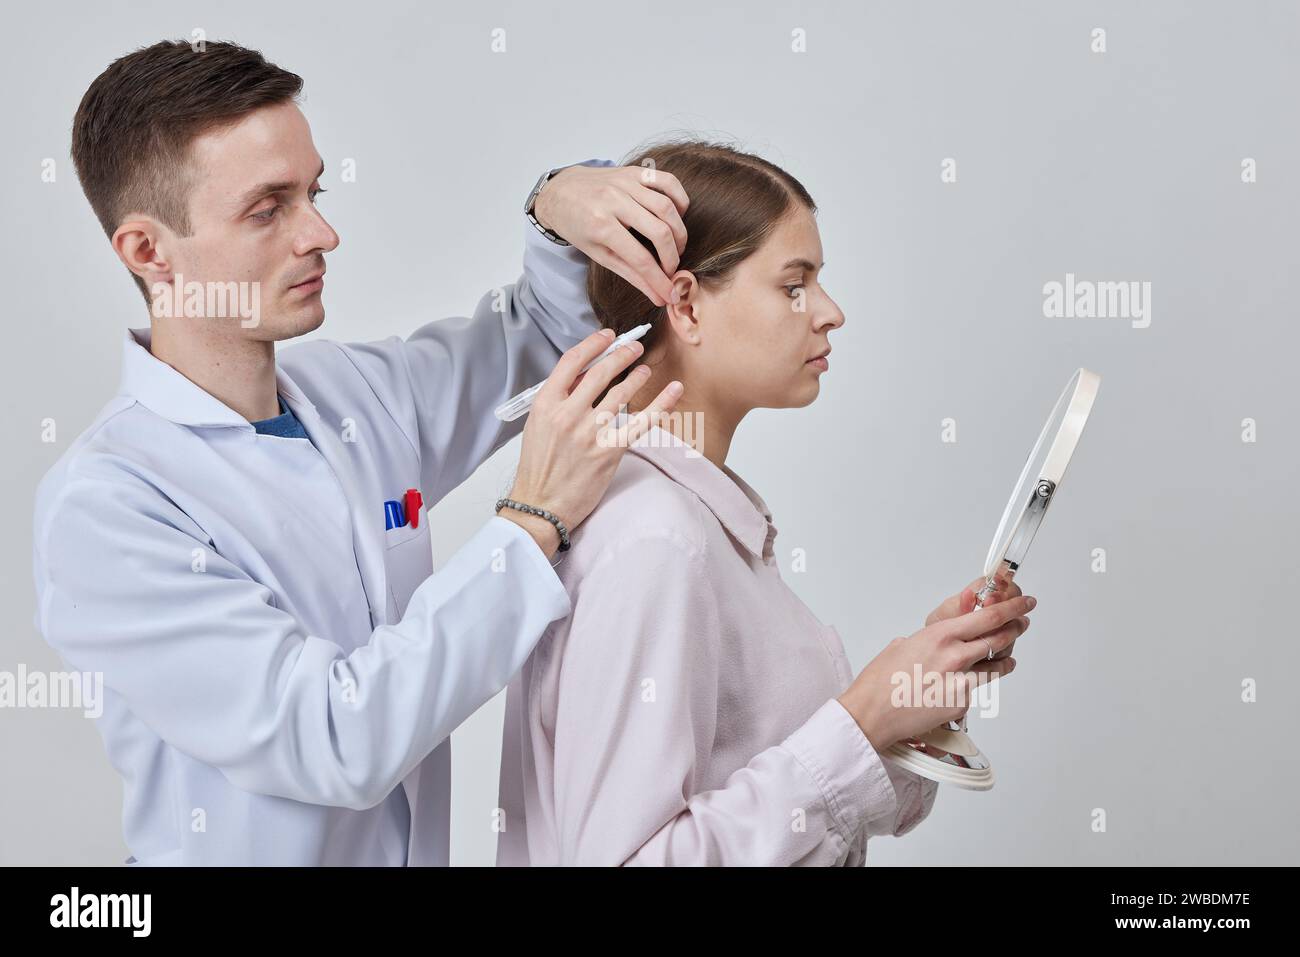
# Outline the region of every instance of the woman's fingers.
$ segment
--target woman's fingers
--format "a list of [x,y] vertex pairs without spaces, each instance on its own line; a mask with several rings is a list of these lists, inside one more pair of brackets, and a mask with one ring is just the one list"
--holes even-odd
[[[927,626],[943,620],[949,620],[967,614],[974,609],[977,594],[983,589],[988,580],[986,576],[979,576],[957,594],[947,598],[924,620]],[[997,589],[986,596],[984,600],[984,607],[1022,595],[1021,587],[1013,582],[1008,584],[999,572],[997,579]]]
[[1022,596],[1022,591],[1019,585],[1013,581],[1008,582],[999,575],[995,580],[995,589],[986,599],[987,603],[1007,600]]
[[976,663],[987,660],[990,649],[993,653],[993,660],[1001,660],[1006,658],[1015,642],[1029,627],[1029,619],[1023,616],[1011,620],[997,630],[980,636],[964,643],[962,649],[965,661]]
[[[997,602],[1021,596],[1022,592],[1021,587],[1014,580],[1008,582],[1000,571],[995,577],[995,588],[984,600],[986,606]],[[977,593],[984,588],[988,580],[987,576],[981,576],[971,583],[970,588]]]
[[1021,596],[1016,598],[1000,601],[943,623],[951,629],[950,634],[960,640],[967,641],[982,636],[999,628],[1012,619],[1028,613],[1037,602],[1031,597]]
[[1010,657],[1002,659],[998,659],[977,664],[966,670],[978,676],[983,675],[986,682],[1001,677],[1011,672],[1015,666],[1015,658]]
[[[948,700],[952,701],[961,700],[965,703],[950,720],[956,720],[966,713],[974,702],[978,686],[1004,676],[1014,670],[1015,658],[1008,658],[1000,660],[981,662],[961,671],[949,675],[945,683],[945,693],[951,696]],[[958,686],[963,686],[963,692],[959,700],[957,694]]]

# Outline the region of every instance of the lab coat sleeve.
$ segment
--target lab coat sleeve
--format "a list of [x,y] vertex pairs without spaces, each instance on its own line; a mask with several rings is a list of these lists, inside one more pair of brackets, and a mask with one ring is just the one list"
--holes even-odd
[[[422,325],[406,339],[392,337],[383,341],[342,346],[419,450],[424,498],[437,501],[459,485],[486,459],[524,429],[526,417],[503,423],[494,416],[496,406],[548,377],[562,353],[599,329],[586,292],[588,259],[573,247],[552,243],[525,220],[525,247],[522,276],[516,282],[484,294],[471,318],[442,318]],[[592,160],[583,165],[610,166],[610,161]]]
[[77,670],[102,673],[105,686],[122,696],[130,710],[172,747],[219,770],[240,789],[309,803],[360,809],[376,805],[461,722],[508,683],[549,623],[569,612],[568,597],[542,553],[520,527],[496,516],[414,591],[402,620],[375,629],[366,644],[347,653],[336,644],[307,633],[296,619],[275,605],[271,592],[213,550],[207,536],[160,491],[142,482],[78,478],[62,486],[35,533],[38,623],[48,642]]
[[861,827],[873,823],[883,828],[895,817],[896,801],[890,775],[852,717],[835,699],[828,700],[781,743],[761,751],[717,788],[703,791],[697,779],[697,757],[712,751],[719,708],[718,675],[729,663],[719,660],[719,611],[702,557],[677,539],[645,539],[623,547],[585,577],[575,596],[555,699],[554,742],[554,795],[560,863],[583,865],[828,865],[845,863]]

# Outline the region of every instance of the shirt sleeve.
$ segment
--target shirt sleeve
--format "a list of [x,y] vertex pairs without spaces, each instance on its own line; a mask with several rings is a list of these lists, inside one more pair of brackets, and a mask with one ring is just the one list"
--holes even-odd
[[271,591],[212,549],[203,531],[158,490],[141,483],[79,478],[60,488],[35,530],[37,624],[47,640],[75,669],[102,674],[105,686],[122,697],[128,709],[173,748],[220,770],[237,788],[314,804],[363,809],[378,803],[463,720],[505,686],[551,621],[569,614],[568,595],[534,541],[516,525],[496,516],[414,591],[402,620],[376,629],[353,651],[308,633],[295,618],[275,605]]
[[626,543],[585,576],[574,597],[556,690],[553,728],[555,817],[560,863],[591,865],[782,865],[843,863],[863,826],[889,827],[898,810],[890,774],[849,713],[833,698],[820,705],[810,718],[778,745],[764,749],[712,791],[699,787],[699,763],[713,748],[719,710],[720,630],[718,607],[701,553],[678,539],[665,537]]
[[[552,243],[526,220],[523,273],[516,282],[486,292],[471,316],[440,319],[422,325],[406,338],[392,337],[377,342],[344,344],[342,348],[420,453],[422,490],[426,499],[436,502],[466,479],[484,461],[524,429],[526,417],[503,423],[493,413],[501,403],[548,377],[562,354],[599,328],[586,292],[588,259],[574,247]],[[609,166],[613,162],[591,159],[582,165]]]
[[867,831],[870,836],[903,836],[915,828],[931,813],[939,787],[938,783],[920,776],[889,761],[883,761],[884,766],[889,776],[896,798],[895,812],[887,818],[878,818],[868,822]]

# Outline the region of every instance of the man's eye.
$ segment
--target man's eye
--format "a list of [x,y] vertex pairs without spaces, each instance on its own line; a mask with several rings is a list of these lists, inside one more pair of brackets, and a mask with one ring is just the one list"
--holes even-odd
[[268,222],[273,220],[275,213],[282,207],[278,204],[264,211],[254,214],[250,217],[261,222]]
[[309,193],[310,202],[315,203],[318,195],[327,191],[324,187],[319,187],[313,191]]
[[806,287],[802,284],[786,286],[788,298],[793,299],[797,297],[797,290],[802,290]]

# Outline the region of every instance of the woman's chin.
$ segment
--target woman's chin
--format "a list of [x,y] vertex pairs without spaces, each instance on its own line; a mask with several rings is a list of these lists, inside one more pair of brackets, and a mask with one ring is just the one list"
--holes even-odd
[[820,377],[813,377],[796,385],[787,395],[783,407],[790,408],[801,408],[810,405],[818,398],[820,391]]

